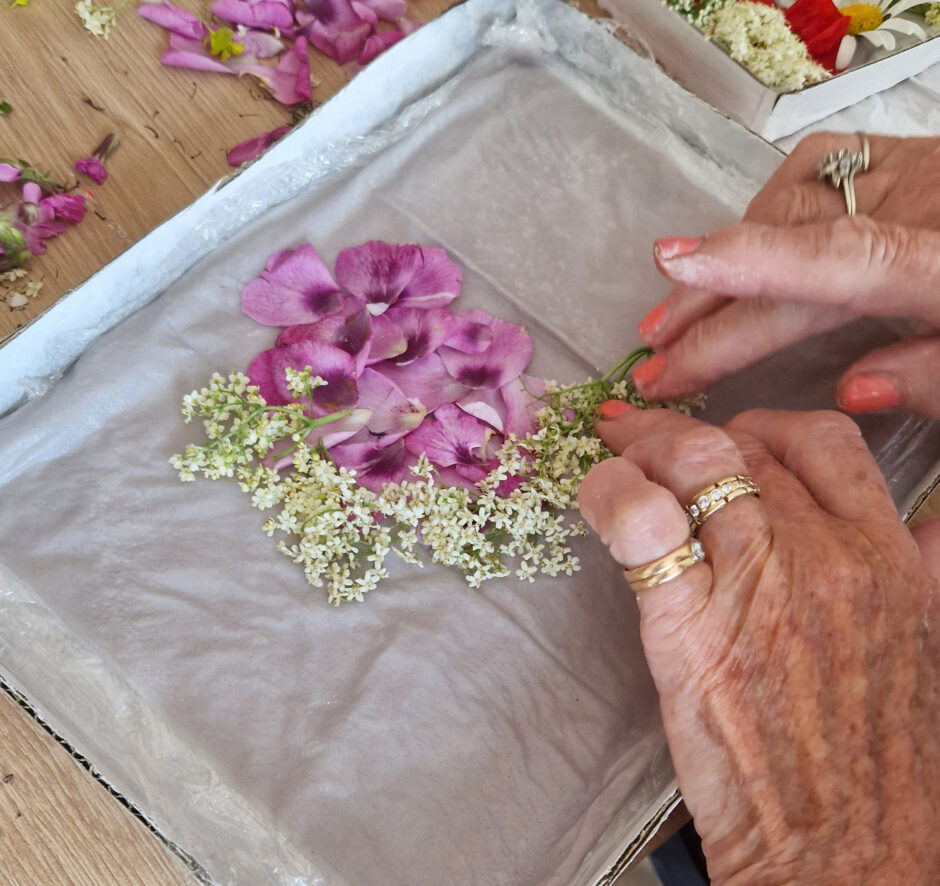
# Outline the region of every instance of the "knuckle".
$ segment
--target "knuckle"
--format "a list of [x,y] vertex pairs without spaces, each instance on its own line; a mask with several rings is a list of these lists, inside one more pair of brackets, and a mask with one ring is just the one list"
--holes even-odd
[[720,428],[703,424],[690,429],[679,431],[669,437],[664,446],[664,457],[678,463],[695,462],[714,459],[715,455],[735,450],[734,444],[729,436]]
[[854,420],[848,416],[835,410],[824,410],[806,414],[801,423],[805,425],[804,436],[817,442],[828,441],[839,441],[856,446],[865,446],[860,429]]

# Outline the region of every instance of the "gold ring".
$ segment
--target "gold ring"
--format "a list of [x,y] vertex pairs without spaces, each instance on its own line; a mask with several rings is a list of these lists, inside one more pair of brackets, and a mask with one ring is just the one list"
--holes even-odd
[[818,165],[818,173],[820,180],[828,179],[831,185],[837,189],[842,188],[845,195],[847,214],[854,217],[857,207],[854,186],[854,178],[857,172],[867,172],[870,165],[870,146],[868,136],[860,131],[856,133],[861,143],[861,151],[852,151],[845,149],[826,153]]
[[633,569],[624,569],[624,575],[633,590],[638,593],[670,581],[682,574],[685,570],[705,559],[704,549],[698,540],[690,537],[688,541],[667,555]]
[[721,479],[702,490],[694,496],[691,503],[685,509],[690,528],[693,535],[709,517],[735,499],[744,495],[750,495],[759,496],[760,490],[758,485],[751,477],[744,475],[737,475]]

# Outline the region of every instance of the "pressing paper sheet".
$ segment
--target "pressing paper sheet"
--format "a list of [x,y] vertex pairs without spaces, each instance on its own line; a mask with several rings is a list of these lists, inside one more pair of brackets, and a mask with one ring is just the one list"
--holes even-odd
[[[635,324],[668,290],[649,258],[652,239],[660,235],[703,231],[734,219],[781,158],[775,150],[711,112],[574,10],[548,0],[516,6],[474,0],[391,50],[333,103],[201,207],[137,246],[105,272],[105,289],[126,269],[147,267],[149,248],[179,242],[190,259],[197,239],[215,247],[192,269],[164,268],[170,283],[156,299],[96,339],[52,388],[0,421],[0,672],[169,838],[193,855],[217,883],[352,886],[585,886],[599,881],[673,794],[674,778],[638,636],[636,604],[600,543],[591,538],[580,547],[584,570],[571,579],[504,580],[470,591],[453,572],[404,566],[364,603],[334,610],[260,530],[264,519],[232,482],[181,484],[167,462],[196,432],[179,420],[179,398],[218,371],[244,367],[276,334],[241,315],[238,294],[271,252],[310,241],[331,266],[340,249],[372,239],[443,246],[464,271],[464,294],[454,308],[481,307],[530,329],[537,345],[532,372],[570,382],[606,367],[636,345]],[[719,420],[743,405],[826,405],[833,380],[850,353],[887,333],[872,323],[838,339],[811,343],[719,388],[707,414]],[[871,422],[867,430],[902,498],[919,469],[912,446],[930,427],[891,419]],[[412,93],[394,119],[349,130],[367,90],[399,90],[404,81]],[[40,324],[16,340],[34,376],[54,371],[56,336]],[[89,298],[83,336],[105,329],[117,308]],[[317,125],[348,127],[327,150]],[[125,286],[152,287],[152,279],[127,272]],[[79,315],[85,292],[67,299]]]

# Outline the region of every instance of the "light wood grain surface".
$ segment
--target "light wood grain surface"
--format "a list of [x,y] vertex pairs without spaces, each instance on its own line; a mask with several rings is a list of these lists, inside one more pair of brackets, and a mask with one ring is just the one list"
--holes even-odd
[[[51,304],[229,172],[224,155],[233,144],[290,121],[290,113],[266,97],[263,88],[247,79],[165,68],[158,62],[167,34],[137,16],[132,5],[120,9],[116,28],[107,44],[84,31],[73,11],[73,0],[31,0],[26,8],[0,9],[0,98],[12,103],[13,114],[0,118],[0,155],[21,158],[88,193],[92,210],[77,228],[50,242],[47,255],[34,259],[29,278],[44,281],[41,295],[16,310],[5,302],[11,288],[0,286],[0,342],[39,315]],[[8,695],[0,691],[0,885],[13,886],[194,886],[196,880],[181,862]],[[119,132],[123,143],[108,162],[109,178],[101,187],[77,178],[71,166],[113,131]],[[324,101],[346,82],[345,71],[313,52],[314,97]],[[412,0],[410,14],[427,21],[453,4],[453,0]],[[940,492],[923,507],[918,517],[940,516]],[[576,3],[589,14],[600,12],[593,0]],[[179,5],[198,11],[197,0],[180,0]]]

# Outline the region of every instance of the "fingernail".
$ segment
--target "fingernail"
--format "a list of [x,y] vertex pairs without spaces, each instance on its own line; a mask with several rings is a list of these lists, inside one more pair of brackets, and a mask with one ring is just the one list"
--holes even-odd
[[654,256],[661,261],[666,261],[695,252],[700,247],[703,238],[691,237],[669,237],[656,240],[654,244]]
[[642,339],[648,343],[660,330],[663,326],[665,322],[667,314],[667,307],[665,302],[661,302],[650,310],[638,325],[638,330]]
[[884,377],[872,375],[858,375],[851,379],[843,388],[841,398],[843,408],[848,412],[868,412],[896,406],[900,404],[900,394],[893,382]]
[[637,410],[635,406],[629,403],[619,400],[608,400],[597,406],[597,412],[600,418],[606,420],[610,420],[615,419],[629,412]]
[[660,376],[665,367],[666,361],[665,355],[661,354],[655,354],[644,362],[638,365],[632,372],[632,377],[635,383],[642,387],[646,386]]

